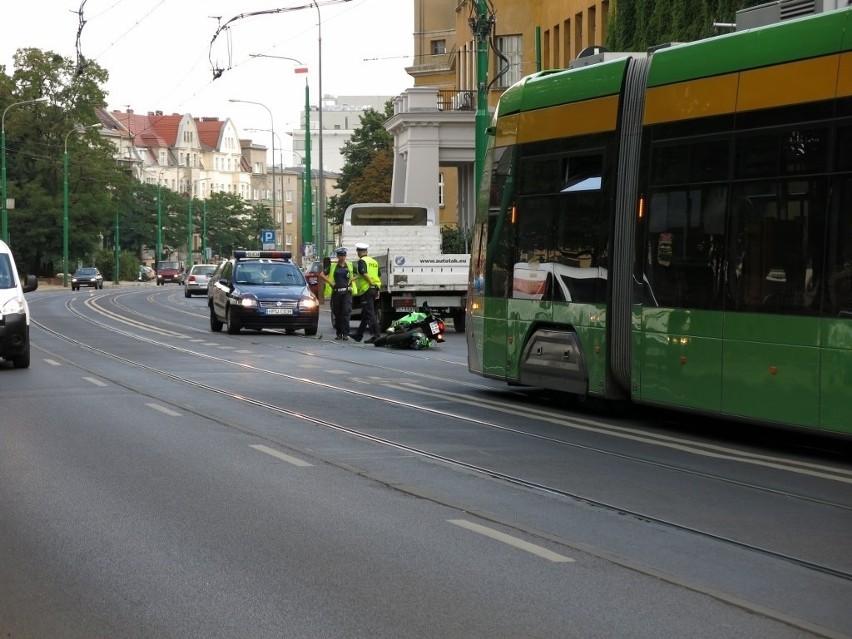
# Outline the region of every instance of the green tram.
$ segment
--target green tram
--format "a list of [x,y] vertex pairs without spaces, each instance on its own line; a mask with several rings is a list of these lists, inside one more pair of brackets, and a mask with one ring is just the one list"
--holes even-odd
[[546,71],[525,78],[502,95],[491,126],[474,231],[466,322],[469,371],[490,378],[595,397],[618,399],[764,423],[852,433],[852,10],[845,9],[568,70]]

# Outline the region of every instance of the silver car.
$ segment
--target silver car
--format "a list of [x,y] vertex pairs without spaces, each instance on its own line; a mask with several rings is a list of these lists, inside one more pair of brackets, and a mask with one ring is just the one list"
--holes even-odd
[[184,283],[184,291],[185,297],[189,298],[194,294],[206,294],[209,280],[210,277],[216,269],[216,265],[210,264],[195,264],[185,276]]

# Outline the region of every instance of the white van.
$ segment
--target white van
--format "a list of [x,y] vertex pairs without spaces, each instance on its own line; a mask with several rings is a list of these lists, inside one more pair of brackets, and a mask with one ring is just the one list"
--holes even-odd
[[30,364],[29,326],[30,322],[28,305],[24,293],[36,290],[39,283],[34,275],[28,275],[22,285],[11,251],[6,243],[0,240],[0,358],[10,360],[15,368],[27,368]]

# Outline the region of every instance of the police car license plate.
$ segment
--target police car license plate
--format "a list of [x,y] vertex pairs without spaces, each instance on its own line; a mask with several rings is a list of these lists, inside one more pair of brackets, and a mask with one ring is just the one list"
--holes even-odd
[[266,315],[292,315],[294,310],[290,308],[266,308]]

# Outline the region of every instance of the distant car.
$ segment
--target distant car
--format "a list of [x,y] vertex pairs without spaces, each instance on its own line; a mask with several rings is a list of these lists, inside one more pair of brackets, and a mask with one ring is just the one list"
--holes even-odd
[[313,261],[305,271],[305,278],[313,294],[319,297],[319,287],[320,285],[319,274],[322,270],[322,262],[318,261]]
[[153,268],[147,266],[141,265],[139,269],[137,280],[143,282],[150,281],[156,279],[156,273]]
[[103,289],[103,277],[98,268],[92,267],[83,267],[76,270],[71,279],[71,285],[72,291],[78,290],[82,287],[92,287],[96,289]]
[[211,264],[195,264],[189,271],[184,282],[184,295],[188,298],[195,294],[206,294],[210,277],[215,271],[218,266]]
[[157,285],[163,285],[166,283],[181,283],[180,276],[183,269],[183,263],[179,261],[161,261],[157,263],[156,271],[157,281]]
[[220,331],[226,324],[228,334],[236,334],[243,328],[258,330],[269,328],[284,329],[288,334],[303,329],[309,337],[317,334],[319,319],[319,302],[308,286],[302,271],[290,261],[291,253],[279,251],[240,251],[234,251],[234,257],[220,265],[208,287],[208,304],[210,315],[210,329],[215,332]]

